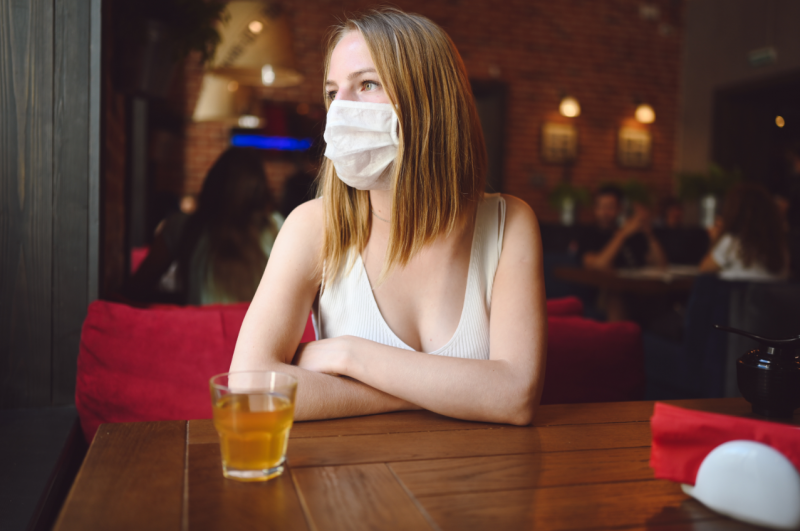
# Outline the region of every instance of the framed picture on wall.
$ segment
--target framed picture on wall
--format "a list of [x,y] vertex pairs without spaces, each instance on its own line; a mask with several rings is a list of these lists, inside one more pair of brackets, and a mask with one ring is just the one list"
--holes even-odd
[[644,168],[649,167],[651,163],[652,145],[652,138],[649,130],[631,127],[621,127],[618,136],[617,156],[618,162],[622,167],[631,168]]
[[561,164],[571,162],[577,159],[578,143],[576,126],[570,124],[554,123],[548,122],[543,125],[541,139],[541,156],[544,163]]

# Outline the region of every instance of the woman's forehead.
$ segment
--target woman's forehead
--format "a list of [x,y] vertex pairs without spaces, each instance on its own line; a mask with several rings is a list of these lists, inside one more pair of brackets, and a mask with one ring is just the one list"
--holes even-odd
[[369,50],[363,37],[359,31],[350,31],[344,35],[342,39],[335,45],[332,55],[328,75],[330,81],[340,82],[345,81],[351,73],[375,69]]

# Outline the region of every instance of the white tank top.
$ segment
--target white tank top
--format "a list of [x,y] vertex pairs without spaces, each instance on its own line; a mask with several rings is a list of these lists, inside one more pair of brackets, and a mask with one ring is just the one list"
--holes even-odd
[[[446,344],[430,354],[473,359],[489,359],[489,322],[492,287],[502,247],[506,205],[500,194],[487,194],[479,204],[472,243],[464,303],[459,323],[453,336]],[[318,302],[313,309],[314,328],[318,339],[351,335],[406,350],[414,350],[399,339],[386,323],[377,306],[367,274],[359,254],[349,274],[339,276],[335,283],[323,289]]]

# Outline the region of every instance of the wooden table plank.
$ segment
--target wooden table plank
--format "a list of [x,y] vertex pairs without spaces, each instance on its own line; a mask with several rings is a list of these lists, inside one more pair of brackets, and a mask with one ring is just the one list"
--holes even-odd
[[[427,411],[409,411],[369,416],[296,423],[292,428],[291,439],[348,435],[374,435],[381,434],[490,429],[503,426],[502,425],[464,421],[446,417]],[[592,424],[634,422],[649,422],[655,402],[651,401],[572,404],[547,405],[538,407],[534,426],[552,426],[576,424]],[[720,399],[676,400],[664,402],[681,407],[752,418],[751,405],[742,398],[724,398]],[[189,444],[203,444],[219,442],[211,420],[189,420]],[[800,409],[795,417],[800,419]]]
[[715,519],[717,515],[685,495],[677,484],[664,481],[642,481],[491,492],[450,494],[441,496],[426,496],[417,498],[442,531],[457,531],[508,529],[594,529],[632,526],[647,527],[660,524],[689,524],[696,520]]
[[642,423],[553,426],[549,427],[527,427],[497,426],[492,429],[351,436],[307,438],[294,439],[290,441],[287,454],[290,464],[294,467],[324,466],[465,457],[613,448],[650,447],[651,436],[649,423]]
[[695,278],[688,276],[677,276],[667,282],[662,280],[650,278],[627,276],[615,270],[608,270],[588,269],[580,267],[556,267],[553,271],[554,276],[560,280],[605,289],[622,293],[630,293],[638,296],[647,295],[651,296],[674,293],[690,293]]
[[474,492],[480,492],[639,480],[653,479],[653,471],[649,466],[650,448],[631,448],[629,449],[593,450],[583,451],[427,460],[390,463],[390,467],[413,496],[424,496]]
[[186,421],[106,424],[100,427],[53,530],[59,531],[123,530],[174,530],[181,529],[186,431]]
[[616,528],[617,529],[651,531],[753,531],[767,528],[760,528],[738,521],[718,515],[712,518],[681,523],[671,524],[649,524],[646,526],[639,526]]
[[293,469],[292,472],[315,531],[342,530],[356,531],[361,530],[416,529],[433,529],[415,502],[405,491],[385,464],[367,464],[363,465]]
[[188,446],[188,494],[189,498],[188,513],[189,531],[216,530],[224,529],[228,531],[262,529],[296,531],[309,530],[292,478],[287,470],[277,478],[264,482],[245,483],[224,478],[222,474],[219,444],[198,444]]
[[[631,422],[649,422],[654,410],[655,401],[636,401],[630,402],[571,404],[545,405],[538,408],[534,422],[535,426],[547,426],[573,424],[585,424]],[[755,418],[752,414],[750,404],[741,397],[737,398],[671,400],[662,402],[680,407],[724,414]]]
[[[485,429],[497,426],[496,424],[465,421],[447,417],[427,411],[409,411],[367,416],[315,421],[296,422],[293,426],[290,437],[294,439],[299,438],[337,436],[342,434],[353,435],[365,435],[376,434],[477,429]],[[217,435],[211,420],[191,420],[189,432],[189,444],[203,444],[217,441]]]

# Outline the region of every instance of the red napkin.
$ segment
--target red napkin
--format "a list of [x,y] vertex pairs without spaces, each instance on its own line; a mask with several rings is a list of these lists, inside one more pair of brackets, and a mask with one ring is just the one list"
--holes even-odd
[[779,451],[800,471],[800,427],[777,423],[685,409],[657,402],[651,420],[652,442],[650,465],[654,470],[656,478],[694,485],[699,467],[707,455],[716,447],[726,442],[734,440],[752,440],[768,445]]

